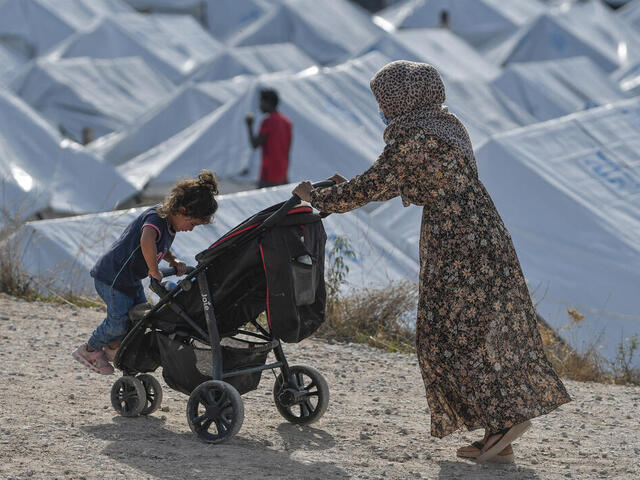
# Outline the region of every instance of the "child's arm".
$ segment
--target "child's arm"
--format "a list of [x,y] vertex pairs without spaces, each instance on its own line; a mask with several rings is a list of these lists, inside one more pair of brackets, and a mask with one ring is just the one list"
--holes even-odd
[[156,241],[158,233],[152,226],[143,226],[140,240],[140,244],[143,256],[147,264],[149,271],[149,276],[154,278],[159,281],[162,281],[162,276],[159,271],[157,260],[157,252]]
[[177,274],[179,276],[186,274],[186,264],[175,257],[172,251],[168,251],[164,258],[164,260],[168,262],[170,266],[176,268]]

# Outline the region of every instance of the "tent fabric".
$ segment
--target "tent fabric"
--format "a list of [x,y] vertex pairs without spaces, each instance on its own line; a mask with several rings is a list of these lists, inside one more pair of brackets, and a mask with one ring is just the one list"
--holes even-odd
[[633,26],[635,30],[640,32],[640,0],[634,0],[627,3],[624,7],[619,9],[615,13],[617,17]]
[[241,75],[255,75],[285,71],[292,72],[297,72],[314,65],[316,63],[297,47],[290,43],[281,43],[235,48],[225,52],[204,64],[190,77],[190,81],[201,82],[210,82],[222,80]]
[[176,84],[181,83],[193,73],[199,65],[222,53],[224,46],[212,37],[191,17],[184,15],[143,15],[135,13],[113,15],[98,20],[87,29],[68,38],[49,54],[52,59],[79,57],[105,58],[110,59],[124,57],[139,56],[152,68]]
[[570,8],[558,8],[539,16],[534,20],[521,28],[505,40],[489,47],[479,49],[495,64],[504,66],[511,63],[549,60],[579,56],[585,56],[589,58],[604,71],[608,73],[638,60],[640,55],[640,35],[628,24],[620,19],[609,9],[597,1],[572,3]]
[[33,58],[45,53],[60,42],[86,26],[90,22],[100,16],[132,11],[128,6],[119,0],[0,0],[0,43],[6,43],[26,58]]
[[468,79],[492,80],[500,74],[500,69],[487,60],[463,40],[447,29],[427,29],[423,28],[402,30],[392,33],[384,33],[372,43],[365,48],[364,52],[377,51],[381,52],[391,60],[407,60],[425,62],[434,65],[445,79],[463,80]]
[[227,41],[230,45],[239,46],[289,42],[294,44],[316,61],[324,65],[345,60],[358,54],[367,45],[373,42],[383,31],[372,22],[366,11],[346,0],[327,0],[320,2],[313,0],[280,0],[275,7]]
[[126,58],[102,60],[85,57],[52,61],[45,58],[37,60],[11,82],[10,86],[15,93],[37,110],[54,125],[67,136],[78,142],[82,141],[82,131],[85,127],[91,129],[95,138],[133,124],[136,119],[157,102],[175,91],[175,86],[161,75],[154,72],[139,58]]
[[490,83],[470,79],[461,81],[445,81],[446,99],[446,104],[451,112],[455,114],[464,124],[468,132],[474,147],[479,145],[494,134],[531,124],[536,122],[535,118],[515,102],[491,87]]
[[[160,101],[151,109],[143,115],[137,118],[134,124],[111,134],[98,139],[89,145],[89,149],[104,160],[114,165],[119,165],[153,148],[226,103],[241,92],[225,89],[219,84],[212,88],[206,84],[187,84],[165,99]],[[232,85],[240,89],[243,82],[233,82]]]
[[247,167],[251,167],[251,175],[245,179],[257,178],[259,150],[253,151],[248,143],[244,119],[248,112],[255,112],[258,106],[259,89],[266,87],[276,88],[280,97],[279,110],[289,117],[293,124],[293,138],[289,174],[291,180],[310,178],[323,179],[339,170],[348,175],[356,174],[369,166],[377,157],[383,146],[382,135],[383,125],[378,116],[378,107],[369,87],[369,80],[378,69],[389,61],[378,53],[373,53],[334,68],[312,68],[294,75],[280,74],[258,77],[246,88],[244,93],[163,143],[118,167],[119,172],[140,188],[165,190],[178,178],[193,175],[203,168],[214,169],[221,178],[236,177]]
[[611,79],[618,83],[620,89],[628,95],[631,96],[636,96],[640,95],[640,62],[638,62],[620,69],[611,74]]
[[[51,281],[52,288],[88,294],[93,294],[92,280],[88,273],[97,259],[121,233],[123,229],[147,207],[56,219],[28,222],[12,239],[24,249],[23,264],[26,272]],[[347,237],[357,255],[357,259],[344,259],[349,268],[347,279],[347,288],[362,285],[386,285],[389,281],[416,280],[419,268],[417,257],[411,258],[403,253],[391,242],[379,233],[371,223],[367,213],[361,210],[348,215],[331,215],[323,221],[328,237],[326,249],[330,251],[337,236]],[[250,216],[269,206],[288,199],[293,185],[219,196],[219,209],[212,224],[198,227],[192,232],[178,234],[172,246],[176,255],[188,264],[195,264],[194,255],[205,249],[221,236]]]
[[501,75],[491,83],[492,87],[499,91],[539,121],[544,121],[627,98],[615,82],[611,79],[586,57],[575,57],[571,58],[541,62],[518,63],[509,65]]
[[[79,145],[63,138],[31,108],[17,97],[0,89],[0,180],[8,178],[10,182],[21,187],[20,190],[29,194],[28,202],[35,201],[37,206],[46,200],[48,208],[55,213],[72,214],[94,212],[113,208],[120,202],[134,195],[137,191],[115,171],[113,167],[101,162]],[[7,203],[17,209],[21,208],[20,201],[20,191],[13,190]]]
[[12,79],[19,71],[22,66],[28,62],[28,59],[20,54],[5,46],[0,41],[0,88],[9,84]]
[[496,0],[405,0],[377,13],[377,17],[383,20],[394,28],[402,29],[407,28],[430,28],[439,27],[441,22],[441,12],[447,11],[449,19],[449,28],[455,34],[475,46],[484,44],[512,33],[519,27],[536,16],[544,12],[545,6],[541,3],[528,0],[511,0],[507,2]]
[[178,13],[191,15],[216,38],[224,42],[256,21],[273,8],[268,1],[258,0],[131,0],[124,0],[130,5],[137,10],[148,13]]
[[497,135],[479,149],[477,154],[480,176],[491,194],[512,235],[520,259],[531,289],[536,291],[537,309],[554,327],[562,327],[566,322],[566,308],[576,308],[587,315],[583,328],[586,340],[593,340],[603,331],[606,354],[612,358],[622,335],[627,336],[640,331],[640,305],[637,301],[637,288],[640,282],[640,142],[637,135],[640,115],[640,100],[633,99]]

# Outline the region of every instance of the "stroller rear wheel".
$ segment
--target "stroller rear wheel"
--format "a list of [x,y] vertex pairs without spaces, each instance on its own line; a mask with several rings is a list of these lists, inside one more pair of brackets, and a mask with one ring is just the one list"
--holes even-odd
[[145,405],[140,414],[143,415],[148,415],[159,409],[161,405],[163,397],[161,386],[157,379],[152,375],[144,373],[145,374],[139,374],[136,378],[142,382],[146,393],[146,400]]
[[142,382],[136,378],[131,376],[123,376],[113,383],[111,391],[111,402],[114,409],[121,415],[127,417],[139,416],[145,407],[146,399],[146,395],[145,388]]
[[304,366],[290,366],[291,377],[288,382],[284,381],[282,373],[277,377],[273,391],[275,404],[280,414],[288,421],[295,424],[306,425],[313,423],[321,418],[327,409],[329,398],[329,387],[323,376],[315,368]]
[[192,431],[203,441],[209,443],[220,443],[226,441],[239,431],[244,419],[244,408],[242,399],[238,391],[231,384],[218,380],[212,380],[201,383],[191,394],[187,404],[187,420]]

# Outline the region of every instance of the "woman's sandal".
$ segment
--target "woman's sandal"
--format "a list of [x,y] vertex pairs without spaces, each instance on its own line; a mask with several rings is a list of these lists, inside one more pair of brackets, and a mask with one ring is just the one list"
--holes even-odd
[[529,420],[513,426],[500,433],[490,435],[483,447],[481,453],[477,458],[477,462],[486,462],[498,455],[503,449],[525,433],[531,427],[531,423]]
[[[459,448],[457,451],[457,456],[464,459],[475,460],[482,454],[482,450],[484,446],[484,443],[480,441],[476,441],[467,446]],[[512,445],[508,445],[495,456],[486,461],[488,462],[493,463],[510,463],[514,462],[514,457]]]

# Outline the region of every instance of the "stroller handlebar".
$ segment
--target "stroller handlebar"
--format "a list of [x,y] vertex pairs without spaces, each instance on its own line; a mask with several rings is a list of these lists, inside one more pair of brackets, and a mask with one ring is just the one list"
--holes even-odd
[[[164,268],[160,268],[159,270],[163,277],[171,276],[177,274],[177,271],[175,267],[168,267]],[[188,274],[192,273],[195,269],[195,267],[191,266],[187,266],[186,273],[187,274]]]
[[[150,283],[150,289],[155,293],[161,298],[168,294],[170,290],[171,291],[176,290],[178,286],[167,289],[165,285],[161,283],[157,280],[151,276]],[[168,267],[164,268],[160,268],[159,270],[162,276],[165,277],[176,275],[177,271],[175,267]],[[187,266],[186,275],[192,273],[196,268],[192,266]],[[183,286],[183,289],[187,290],[187,286]],[[184,282],[181,283],[184,285]]]
[[[270,227],[278,223],[288,212],[291,208],[299,203],[301,199],[297,194],[293,194],[290,199],[285,202],[281,207],[264,221],[260,227],[261,229],[265,229]],[[318,182],[311,185],[315,188],[324,188],[329,187],[335,185],[335,182],[331,180],[327,180],[325,181]]]

